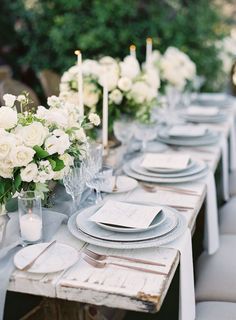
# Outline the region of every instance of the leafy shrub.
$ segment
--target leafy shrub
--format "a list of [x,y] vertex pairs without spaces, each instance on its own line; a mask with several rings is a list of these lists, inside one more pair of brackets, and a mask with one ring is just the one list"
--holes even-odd
[[136,43],[139,61],[143,61],[145,57],[145,40],[147,36],[153,37],[155,47],[163,52],[170,45],[175,46],[186,52],[196,63],[198,67],[198,73],[206,76],[207,82],[205,89],[210,90],[218,89],[219,86],[221,63],[217,56],[217,50],[214,43],[223,35],[222,22],[219,13],[212,0],[102,0],[16,0],[12,1],[2,0],[8,8],[11,19],[17,22],[17,38],[24,48],[24,54],[20,55],[18,62],[31,65],[35,71],[45,68],[53,68],[61,73],[75,62],[74,49],[80,48],[85,58],[92,58],[102,55],[109,55],[122,58],[129,53],[128,47],[132,43]]

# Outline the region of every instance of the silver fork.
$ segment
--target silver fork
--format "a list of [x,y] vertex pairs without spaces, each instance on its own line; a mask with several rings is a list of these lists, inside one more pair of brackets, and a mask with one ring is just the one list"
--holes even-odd
[[84,248],[83,252],[91,258],[95,260],[102,261],[103,261],[111,257],[112,258],[120,259],[123,260],[127,261],[140,263],[143,264],[159,266],[165,267],[166,265],[161,263],[145,260],[144,259],[134,258],[123,256],[115,255],[111,255],[99,254],[89,249],[85,248]]
[[85,254],[83,257],[83,258],[87,263],[96,268],[104,268],[109,265],[117,266],[120,267],[134,270],[142,272],[150,273],[154,274],[167,276],[169,274],[167,273],[161,272],[140,267],[128,265],[124,265],[120,263],[112,262],[104,262],[95,260]]

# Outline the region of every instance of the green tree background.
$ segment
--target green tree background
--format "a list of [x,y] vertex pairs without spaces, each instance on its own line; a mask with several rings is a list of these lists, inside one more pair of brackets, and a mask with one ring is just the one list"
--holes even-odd
[[[143,61],[145,56],[145,40],[148,35],[154,38],[154,48],[163,52],[169,46],[175,46],[186,52],[196,62],[199,74],[204,75],[207,80],[204,90],[218,90],[222,83],[221,62],[218,58],[215,42],[225,34],[223,19],[213,0],[101,0],[1,0],[1,15],[0,28],[3,35],[0,39],[0,47],[8,45],[14,49],[11,54],[6,55],[6,59],[15,64],[16,71],[23,65],[29,65],[36,72],[44,68],[54,69],[60,73],[75,63],[74,49],[81,48],[84,58],[94,58],[104,55],[109,55],[122,58],[129,53],[129,44],[134,43],[137,47],[137,53],[139,61]],[[20,53],[14,56],[15,51]]]

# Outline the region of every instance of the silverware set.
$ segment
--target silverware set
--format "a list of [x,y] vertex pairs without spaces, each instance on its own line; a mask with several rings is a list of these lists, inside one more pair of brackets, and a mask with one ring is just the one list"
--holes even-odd
[[[126,256],[112,255],[99,254],[86,248],[82,251],[83,255],[82,257],[84,261],[85,261],[90,265],[96,268],[104,268],[107,266],[111,265],[134,270],[142,272],[150,273],[154,274],[167,276],[168,274],[164,272],[160,271],[153,270],[143,267],[136,266],[131,264],[123,264],[120,262],[116,262],[116,259],[127,261],[135,263],[138,263],[146,265],[153,266],[165,267],[165,264],[160,263],[151,261],[149,261],[142,259],[127,257]],[[114,258],[111,261],[110,258]]]
[[196,191],[187,189],[177,188],[179,187],[167,186],[163,186],[147,183],[139,182],[140,186],[144,189],[149,192],[156,192],[157,190],[166,191],[182,194],[187,195],[196,196],[200,196],[200,194]]

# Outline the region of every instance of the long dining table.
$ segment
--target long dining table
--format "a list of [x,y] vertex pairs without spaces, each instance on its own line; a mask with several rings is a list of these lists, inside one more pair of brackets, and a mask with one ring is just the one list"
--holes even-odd
[[[76,238],[69,232],[67,225],[63,224],[55,235],[54,239],[74,247],[80,252],[86,247],[103,254],[118,254],[122,256],[129,256],[159,262],[166,265],[160,270],[166,275],[160,275],[111,266],[104,268],[95,268],[87,264],[83,259],[79,259],[77,263],[65,271],[47,274],[36,274],[15,270],[10,279],[8,290],[11,291],[67,300],[129,310],[144,312],[158,312],[162,305],[180,261],[180,252],[176,248],[165,246],[142,249],[132,249],[128,250],[99,248],[84,242]],[[195,191],[197,194],[189,194],[176,190],[165,188],[160,184],[151,192],[140,183],[136,189],[123,194],[110,194],[105,196],[106,199],[111,199],[131,202],[139,199],[147,203],[151,203],[186,207],[180,212],[187,220],[188,227],[193,235],[194,231],[196,220],[206,198],[207,186],[205,178],[191,182],[178,184],[178,188]],[[207,124],[208,127],[220,132],[222,137],[216,144],[198,147],[180,147],[176,148],[168,147],[167,151],[174,154],[183,152],[188,154],[195,159],[202,160],[207,163],[211,171],[215,173],[223,154],[225,158],[222,165],[223,179],[223,199],[228,200],[228,178],[229,170],[235,168],[235,160],[232,154],[234,147],[234,119],[235,109],[227,109],[228,117],[224,122],[215,124]],[[108,162],[114,164],[120,150],[116,147],[108,157]],[[226,149],[221,146],[227,144]],[[227,161],[229,153],[229,167]]]

